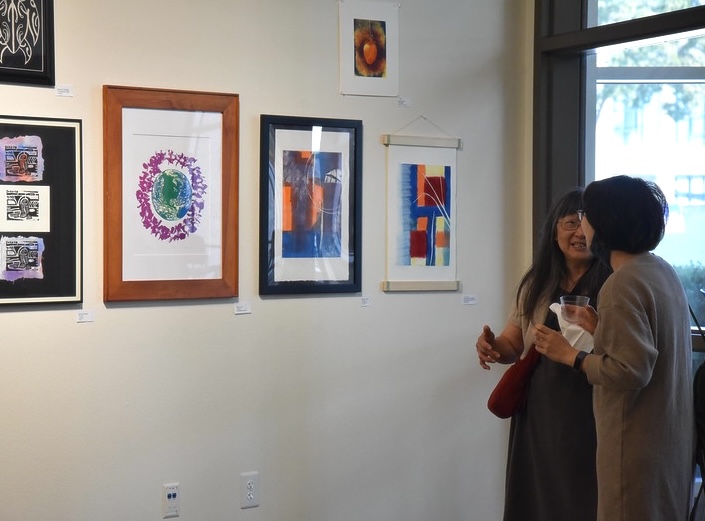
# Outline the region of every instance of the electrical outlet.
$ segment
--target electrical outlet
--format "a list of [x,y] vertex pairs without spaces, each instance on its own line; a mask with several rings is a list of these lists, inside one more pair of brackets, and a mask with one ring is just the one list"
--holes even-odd
[[260,503],[260,498],[261,492],[260,488],[259,473],[256,471],[242,473],[240,476],[240,505],[241,509],[245,509],[249,508],[258,507]]
[[180,500],[179,483],[162,484],[162,519],[179,517],[180,507]]

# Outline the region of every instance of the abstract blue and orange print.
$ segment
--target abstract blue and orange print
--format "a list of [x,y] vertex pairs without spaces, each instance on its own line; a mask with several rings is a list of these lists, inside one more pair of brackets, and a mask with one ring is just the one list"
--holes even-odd
[[342,248],[342,203],[341,199],[343,183],[342,174],[342,154],[335,152],[318,152],[285,150],[283,154],[282,219],[282,256],[286,258],[337,258],[341,256]]
[[410,164],[400,164],[401,197],[401,234],[399,238],[398,265],[419,266],[450,266],[451,204],[451,167],[440,165]]

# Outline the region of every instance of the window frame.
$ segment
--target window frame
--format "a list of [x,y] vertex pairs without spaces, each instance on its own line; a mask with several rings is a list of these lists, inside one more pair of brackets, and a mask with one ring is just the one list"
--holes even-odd
[[[607,25],[589,27],[587,22],[595,17],[593,6],[597,0],[535,0],[534,37],[533,161],[532,224],[534,244],[538,244],[537,237],[553,199],[573,187],[585,185],[587,168],[594,170],[594,153],[588,154],[591,146],[594,151],[594,134],[586,132],[585,108],[588,101],[594,100],[594,93],[586,90],[589,71],[587,64],[588,57],[594,49],[631,41],[680,33],[705,28],[705,5]],[[693,335],[693,350],[705,351],[705,342],[695,329]]]

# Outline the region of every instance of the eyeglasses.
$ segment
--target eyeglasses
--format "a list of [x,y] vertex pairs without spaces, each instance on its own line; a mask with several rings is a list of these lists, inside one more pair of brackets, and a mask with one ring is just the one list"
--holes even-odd
[[580,220],[580,214],[583,212],[578,212],[578,219],[573,218],[561,219],[558,220],[558,224],[562,227],[561,228],[567,231],[574,231],[581,227]]

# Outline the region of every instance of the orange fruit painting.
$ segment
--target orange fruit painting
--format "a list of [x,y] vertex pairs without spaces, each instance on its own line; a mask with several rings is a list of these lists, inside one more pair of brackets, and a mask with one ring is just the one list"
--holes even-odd
[[354,41],[355,63],[355,76],[368,77],[376,77],[381,78],[386,77],[387,72],[386,49],[386,22],[382,21],[362,19],[354,19]]

